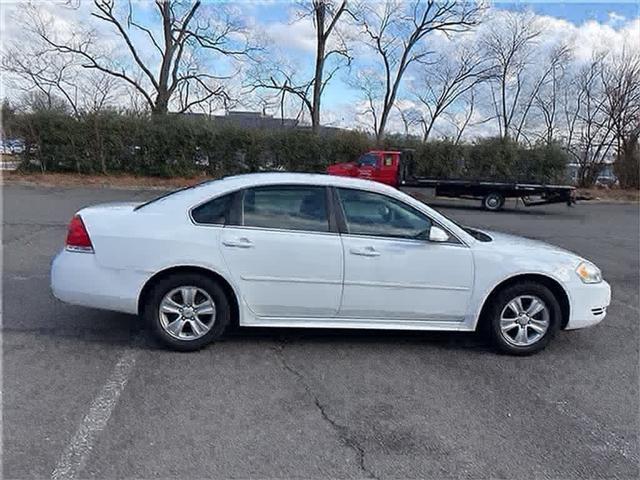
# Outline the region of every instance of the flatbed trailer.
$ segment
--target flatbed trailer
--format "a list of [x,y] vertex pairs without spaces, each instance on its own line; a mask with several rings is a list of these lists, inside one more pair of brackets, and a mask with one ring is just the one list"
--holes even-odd
[[373,180],[400,188],[422,188],[435,189],[435,196],[480,199],[484,208],[493,211],[501,210],[507,198],[520,198],[525,206],[531,206],[556,203],[565,203],[570,206],[575,203],[575,187],[568,185],[550,185],[541,183],[521,182],[501,182],[488,180],[452,179],[445,179],[415,176],[414,172],[415,168],[412,151],[372,151],[362,155],[358,161],[332,165],[326,170],[329,174],[362,178]]
[[413,177],[415,178],[401,179],[398,183],[398,188],[426,188],[435,189],[435,196],[476,199],[481,199],[483,207],[492,211],[500,210],[504,205],[506,198],[520,198],[526,207],[531,206],[556,203],[565,203],[570,206],[575,202],[575,190],[574,186],[537,184],[529,183],[481,181],[437,179]]

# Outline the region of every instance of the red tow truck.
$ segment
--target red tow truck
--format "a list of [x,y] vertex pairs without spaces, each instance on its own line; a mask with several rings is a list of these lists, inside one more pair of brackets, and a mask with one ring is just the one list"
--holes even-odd
[[362,155],[357,161],[334,164],[327,167],[327,173],[331,175],[362,178],[377,181],[398,188],[434,188],[436,196],[481,199],[484,208],[493,211],[501,210],[507,198],[520,198],[525,206],[530,206],[555,203],[567,203],[570,207],[575,201],[575,187],[566,185],[550,185],[538,183],[502,182],[488,180],[442,179],[427,177],[419,177],[414,174],[415,166],[412,151],[388,150],[372,150]]

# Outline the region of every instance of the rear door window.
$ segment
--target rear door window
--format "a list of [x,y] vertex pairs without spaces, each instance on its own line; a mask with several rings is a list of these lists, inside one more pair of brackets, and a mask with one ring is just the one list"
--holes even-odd
[[325,232],[329,232],[329,221],[325,187],[315,186],[270,186],[245,189],[242,200],[242,225],[250,227],[256,227],[289,230]]

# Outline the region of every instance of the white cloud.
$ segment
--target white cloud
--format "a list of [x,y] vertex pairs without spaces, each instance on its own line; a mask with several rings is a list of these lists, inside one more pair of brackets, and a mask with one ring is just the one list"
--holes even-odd
[[608,23],[613,26],[615,26],[623,23],[626,19],[626,17],[617,13],[611,10],[608,14]]
[[268,23],[264,25],[264,31],[276,48],[284,50],[293,50],[297,53],[311,53],[315,51],[315,44],[316,40],[314,27],[311,18],[308,16],[300,18],[293,10],[289,12],[289,20],[286,22],[279,21]]

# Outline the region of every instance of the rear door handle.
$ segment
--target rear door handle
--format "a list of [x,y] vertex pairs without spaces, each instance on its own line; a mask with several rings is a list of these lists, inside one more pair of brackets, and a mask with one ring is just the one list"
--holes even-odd
[[227,240],[223,240],[222,244],[228,247],[243,248],[249,248],[253,247],[253,244],[248,238],[244,237],[239,237],[241,238]]
[[350,249],[350,253],[354,255],[364,256],[371,257],[375,257],[380,256],[380,252],[377,251],[374,247],[368,246],[367,247],[359,248],[354,248]]

